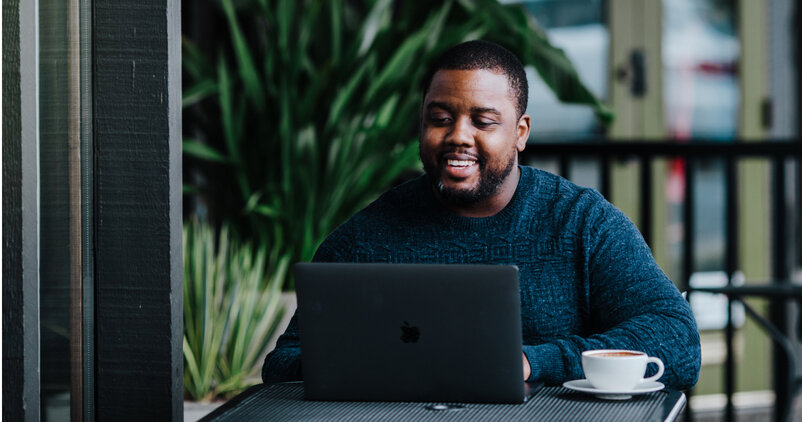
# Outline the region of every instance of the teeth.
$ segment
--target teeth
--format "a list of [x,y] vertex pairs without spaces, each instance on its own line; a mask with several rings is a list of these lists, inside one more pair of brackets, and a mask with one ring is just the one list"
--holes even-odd
[[472,165],[476,162],[475,161],[467,160],[454,160],[450,159],[446,161],[449,166],[462,167],[467,167]]

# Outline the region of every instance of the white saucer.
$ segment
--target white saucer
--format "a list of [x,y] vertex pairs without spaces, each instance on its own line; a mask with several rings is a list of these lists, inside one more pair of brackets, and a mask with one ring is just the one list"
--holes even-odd
[[662,383],[655,381],[643,382],[634,387],[634,389],[625,391],[613,390],[601,390],[593,387],[588,380],[583,379],[564,382],[563,387],[576,391],[592,394],[602,399],[613,400],[625,400],[630,398],[634,395],[643,394],[661,390],[665,387]]

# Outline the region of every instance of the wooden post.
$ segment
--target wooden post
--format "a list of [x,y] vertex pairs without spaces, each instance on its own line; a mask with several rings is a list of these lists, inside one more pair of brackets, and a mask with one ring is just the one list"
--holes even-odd
[[3,352],[3,401],[2,420],[38,421],[40,417],[39,291],[39,205],[38,85],[36,79],[38,64],[38,30],[36,1],[4,0],[2,4],[3,71],[2,122],[3,189],[2,198],[3,250],[2,254]]
[[181,191],[181,97],[180,0],[146,0],[131,2],[95,0],[93,13],[94,29],[94,65],[95,225],[96,404],[95,409],[96,420],[182,420],[183,414]]

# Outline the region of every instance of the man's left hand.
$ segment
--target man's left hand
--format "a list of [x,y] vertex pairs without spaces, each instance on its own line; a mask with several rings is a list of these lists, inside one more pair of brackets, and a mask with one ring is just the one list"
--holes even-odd
[[524,381],[528,380],[531,374],[531,368],[527,358],[526,355],[522,353],[523,357],[523,365]]

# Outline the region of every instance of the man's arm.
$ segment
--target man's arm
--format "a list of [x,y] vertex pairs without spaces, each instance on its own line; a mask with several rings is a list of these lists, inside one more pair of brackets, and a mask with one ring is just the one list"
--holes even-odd
[[298,335],[297,312],[293,316],[285,332],[281,335],[277,341],[276,348],[266,356],[262,370],[262,379],[265,384],[271,384],[281,382],[302,380],[300,340]]
[[530,367],[529,380],[542,380],[555,385],[567,380],[585,378],[581,366],[581,351],[595,349],[630,349],[639,350],[663,360],[666,369],[661,381],[670,388],[682,390],[691,388],[697,382],[701,360],[699,337],[694,317],[688,304],[655,262],[649,248],[632,222],[621,212],[603,200],[583,214],[588,220],[577,226],[582,227],[580,249],[584,251],[586,279],[583,284],[588,303],[584,318],[589,334],[581,336],[568,333],[563,337],[544,344],[524,346],[524,354]]
[[[296,311],[284,333],[278,339],[275,349],[266,355],[262,370],[262,379],[264,383],[269,384],[281,382],[302,380],[300,337]],[[345,224],[334,231],[321,245],[316,252],[312,262],[347,262],[347,257],[342,254],[350,249],[350,243]]]
[[581,352],[585,350],[600,349],[622,349],[639,350],[660,358],[665,363],[666,371],[660,381],[672,389],[683,390],[691,388],[696,382],[699,373],[700,359],[698,333],[692,327],[696,327],[692,320],[678,313],[673,314],[657,311],[629,318],[607,331],[585,337],[573,335],[543,344],[524,346],[524,353],[530,368],[528,381],[541,380],[551,384],[558,384],[568,380],[585,378],[581,366]]

